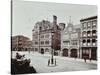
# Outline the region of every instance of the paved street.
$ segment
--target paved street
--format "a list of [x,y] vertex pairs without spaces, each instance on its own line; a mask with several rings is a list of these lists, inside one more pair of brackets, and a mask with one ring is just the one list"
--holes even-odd
[[[48,59],[49,59],[51,55],[47,54],[41,54],[34,52],[36,53],[32,52],[28,53],[30,52],[18,52],[21,54],[25,54],[25,58],[30,58],[31,60],[31,65],[34,66],[34,67],[38,73],[54,72],[59,72],[70,71],[74,71],[89,70],[93,70],[97,68],[97,66],[96,61],[90,61],[92,62],[88,61],[86,62],[88,63],[83,62],[85,61],[81,59],[68,58],[68,57],[54,56],[55,60],[56,58],[57,66],[53,67],[48,67]],[[15,52],[13,52],[13,57],[15,57]]]

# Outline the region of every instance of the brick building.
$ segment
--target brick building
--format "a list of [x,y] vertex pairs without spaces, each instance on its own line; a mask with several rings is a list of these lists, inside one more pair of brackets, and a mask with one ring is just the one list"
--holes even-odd
[[29,38],[22,35],[18,35],[16,36],[12,36],[11,41],[11,45],[12,43],[11,47],[12,51],[23,51],[32,50],[32,42]]
[[82,54],[81,58],[84,58],[96,60],[97,58],[97,16],[94,16],[86,18],[80,20],[82,26],[81,29],[81,37],[82,35],[81,40],[81,49],[80,47],[81,51],[81,56]]
[[69,57],[80,58],[80,51],[79,47],[80,43],[80,38],[81,28],[80,30],[81,26],[82,25],[72,25],[74,24],[70,21],[67,25],[68,26],[64,28],[61,32],[61,55],[64,56]]
[[51,22],[47,20],[43,20],[39,22],[36,23],[33,30],[32,31],[32,39],[34,50],[35,51],[37,51],[41,53],[51,53],[52,48],[54,51],[60,50],[60,29],[57,23],[57,17],[55,16],[53,16],[53,22]]

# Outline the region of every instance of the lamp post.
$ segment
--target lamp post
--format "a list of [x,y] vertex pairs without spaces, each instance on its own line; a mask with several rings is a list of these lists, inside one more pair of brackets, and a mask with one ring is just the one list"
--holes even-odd
[[52,42],[51,45],[52,43],[51,48],[52,48],[51,53],[51,57],[48,61],[48,66],[56,66],[56,58],[54,61],[54,52],[53,48],[55,48],[53,46],[54,42],[53,44],[54,38],[54,32],[52,30],[51,35]]
[[40,48],[40,33],[41,27],[39,27],[39,53],[41,53]]
[[55,64],[54,63],[53,59],[54,61],[53,57],[53,53],[54,55],[53,50],[53,33],[55,32],[52,32],[52,45],[51,56],[51,64]]

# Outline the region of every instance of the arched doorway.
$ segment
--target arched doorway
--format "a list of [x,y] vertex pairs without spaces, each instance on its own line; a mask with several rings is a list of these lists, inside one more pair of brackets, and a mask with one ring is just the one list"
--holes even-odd
[[71,53],[70,56],[76,58],[77,58],[77,49],[71,49]]
[[41,54],[44,54],[44,50],[45,49],[41,48]]
[[67,57],[68,55],[68,49],[64,48],[66,49],[63,49],[63,51],[62,55]]

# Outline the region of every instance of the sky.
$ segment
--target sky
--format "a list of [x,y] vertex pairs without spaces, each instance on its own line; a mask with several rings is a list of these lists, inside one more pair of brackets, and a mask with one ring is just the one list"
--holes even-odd
[[36,22],[44,20],[47,20],[51,22],[53,21],[53,15],[56,15],[57,17],[57,21],[58,25],[60,23],[65,23],[67,27],[67,24],[69,21],[71,15],[71,21],[72,21],[74,25],[80,24],[80,19],[89,17],[97,15],[97,6],[93,5],[82,5],[72,4],[56,3],[41,2],[27,1],[17,0],[13,0],[12,5],[12,36],[19,35],[23,35],[31,39],[32,41],[32,29],[33,29]]

